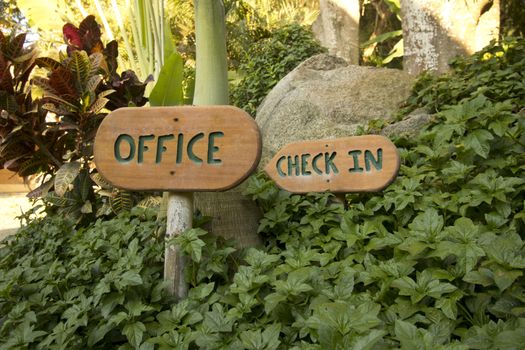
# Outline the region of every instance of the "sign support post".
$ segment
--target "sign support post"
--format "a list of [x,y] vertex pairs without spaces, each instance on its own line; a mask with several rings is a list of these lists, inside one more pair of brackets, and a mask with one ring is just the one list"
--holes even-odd
[[[174,107],[126,108],[117,109],[104,118],[95,136],[94,157],[98,172],[109,182],[116,187],[134,191],[168,191],[166,238],[170,239],[192,228],[193,208],[193,193],[200,191],[224,191],[235,187],[247,178],[257,167],[261,154],[261,136],[256,123],[246,112],[231,106],[180,106]],[[179,299],[184,298],[189,290],[184,280],[185,259],[179,246],[172,245],[165,249],[164,278],[168,285],[169,293]]]
[[[168,240],[179,235],[185,231],[192,228],[193,208],[193,192],[184,193],[168,192],[167,221],[166,237]],[[183,272],[186,265],[186,260],[179,246],[173,244],[169,246],[167,244],[165,249],[164,272],[164,280],[166,281],[169,293],[179,299],[186,297],[188,290],[188,286],[185,281]]]

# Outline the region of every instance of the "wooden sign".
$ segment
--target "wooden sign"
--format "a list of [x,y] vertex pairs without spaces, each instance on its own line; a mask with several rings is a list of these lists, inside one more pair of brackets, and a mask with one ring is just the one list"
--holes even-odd
[[388,186],[396,177],[400,164],[399,154],[394,144],[385,137],[377,135],[367,135],[327,140],[322,140],[299,142],[287,145],[277,153],[265,168],[265,172],[273,179],[280,188],[295,193],[320,192],[328,191],[336,193],[361,192],[368,192],[379,191]]
[[132,190],[207,191],[220,191],[234,187],[244,180],[256,167],[260,159],[261,149],[261,138],[257,125],[249,115],[240,109],[230,106],[179,106],[174,107],[121,108],[112,112],[103,120],[96,134],[94,149],[94,156],[98,171],[111,183],[116,187]]

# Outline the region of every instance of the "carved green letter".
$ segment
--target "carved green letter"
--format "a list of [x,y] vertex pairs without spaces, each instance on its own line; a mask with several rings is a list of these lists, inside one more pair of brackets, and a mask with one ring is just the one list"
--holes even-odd
[[[125,163],[129,162],[134,158],[135,152],[135,143],[133,139],[130,135],[126,134],[122,134],[117,137],[117,138],[114,145],[114,155],[117,161],[121,163]],[[130,149],[129,154],[127,157],[123,158],[120,151],[120,145],[122,141],[126,141],[129,145]]]
[[196,142],[201,139],[204,138],[204,133],[198,133],[198,134],[192,137],[189,142],[187,148],[187,152],[189,159],[198,164],[202,163],[202,159],[196,156],[193,151],[193,147]]
[[377,151],[377,159],[373,156],[372,152],[368,150],[365,151],[365,167],[367,172],[371,170],[371,165],[372,163],[376,170],[382,170],[382,153],[383,153],[381,148],[380,147]]
[[168,149],[163,145],[164,141],[166,141],[174,139],[174,135],[173,134],[169,134],[167,135],[163,135],[159,136],[157,141],[156,160],[156,164],[160,163],[162,159],[162,153],[166,151]]
[[281,163],[286,160],[286,156],[281,156],[278,160],[276,166],[277,171],[279,176],[284,177],[286,176],[285,172],[281,169]]
[[143,161],[143,156],[145,151],[149,150],[149,147],[145,146],[144,142],[148,140],[152,140],[156,137],[153,135],[142,135],[140,136],[139,137],[138,148],[138,152],[137,163],[142,163]]
[[349,169],[349,172],[363,172],[363,168],[359,166],[359,155],[363,152],[360,150],[352,150],[347,153],[353,157],[354,167]]
[[216,152],[220,149],[214,145],[214,141],[215,137],[223,137],[225,133],[218,131],[220,132],[211,132],[209,135],[208,145],[207,162],[209,164],[218,164],[222,162],[221,159],[215,159],[212,154]]

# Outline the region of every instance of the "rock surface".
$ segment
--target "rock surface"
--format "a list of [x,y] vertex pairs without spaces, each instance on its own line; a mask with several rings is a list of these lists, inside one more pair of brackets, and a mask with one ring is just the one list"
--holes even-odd
[[423,109],[417,109],[412,112],[408,115],[402,120],[398,122],[389,125],[384,128],[381,132],[381,134],[388,137],[397,136],[401,136],[410,137],[415,135],[423,126],[431,121],[433,117],[429,114]]
[[256,121],[261,129],[263,142],[263,154],[259,168],[262,169],[273,155],[286,144],[297,141],[351,136],[355,134],[359,127],[374,119],[391,119],[401,103],[408,97],[413,83],[413,78],[400,70],[349,65],[345,60],[325,54],[321,54],[308,59],[278,83],[265,99],[258,110]]

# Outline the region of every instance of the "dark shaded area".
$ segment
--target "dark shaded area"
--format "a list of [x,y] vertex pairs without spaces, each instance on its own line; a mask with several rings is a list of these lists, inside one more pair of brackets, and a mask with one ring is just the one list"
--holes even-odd
[[[361,45],[366,42],[374,38],[380,38],[376,44],[360,48],[360,65],[384,66],[391,68],[395,68],[402,69],[403,57],[397,57],[388,62],[383,61],[391,52],[402,36],[394,35],[394,32],[402,29],[401,22],[399,18],[400,8],[396,7],[384,0],[374,0],[361,4],[361,16],[359,24],[359,41]],[[367,53],[364,51],[368,48],[371,52]]]
[[500,32],[503,36],[507,36],[511,35],[516,36],[523,36],[525,33],[525,0],[503,0],[500,5],[501,7],[501,13]]

